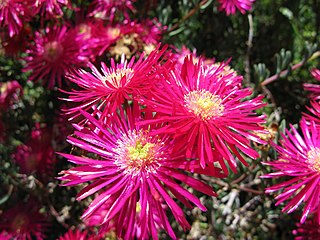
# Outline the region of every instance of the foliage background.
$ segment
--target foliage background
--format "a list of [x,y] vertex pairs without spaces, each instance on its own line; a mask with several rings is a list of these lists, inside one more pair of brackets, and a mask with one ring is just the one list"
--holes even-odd
[[[184,46],[196,50],[198,54],[221,61],[232,58],[230,65],[245,78],[244,83],[253,88],[256,95],[263,94],[268,104],[262,111],[267,115],[268,125],[273,131],[273,140],[277,141],[279,134],[289,123],[297,124],[308,103],[307,93],[303,89],[303,83],[314,82],[309,70],[314,67],[319,67],[319,60],[315,54],[311,60],[310,58],[319,49],[320,13],[320,0],[257,0],[253,5],[253,10],[243,15],[238,13],[232,16],[226,16],[225,12],[218,10],[218,1],[172,0],[151,0],[149,1],[138,1],[134,4],[139,11],[133,18],[157,17],[162,24],[168,26],[163,42],[180,48]],[[52,125],[63,103],[58,98],[62,94],[57,90],[48,90],[37,83],[27,82],[28,74],[21,71],[24,62],[18,57],[8,56],[1,50],[0,59],[0,81],[17,80],[23,88],[24,93],[21,99],[15,102],[12,108],[2,112],[1,119],[6,126],[6,140],[0,143],[0,207],[3,211],[28,195],[37,196],[42,205],[42,211],[47,212],[50,225],[47,235],[49,239],[55,239],[70,228],[83,226],[79,218],[88,202],[75,202],[75,196],[79,189],[73,188],[59,187],[59,181],[54,178],[48,183],[44,184],[37,180],[36,176],[19,174],[19,170],[12,160],[12,154],[19,145],[25,142],[36,122]],[[276,157],[274,150],[267,146],[252,146],[260,149],[261,159],[249,161],[250,165],[249,169],[239,164],[239,173],[230,175],[227,179],[206,179],[218,193],[218,198],[199,196],[209,210],[204,214],[197,209],[185,211],[192,228],[191,231],[185,233],[177,226],[174,226],[178,236],[183,239],[293,239],[291,232],[299,218],[299,212],[289,215],[281,213],[281,206],[274,207],[274,195],[264,195],[264,188],[271,185],[273,180],[258,178],[271,170],[261,164],[261,161],[268,161]],[[65,159],[58,157],[54,169],[54,176],[70,166]],[[70,146],[65,142],[61,142],[54,151],[71,152]],[[84,7],[88,5],[88,1],[74,1],[74,5]],[[303,65],[291,71],[291,67],[302,61]],[[276,76],[274,81],[264,85],[270,76]],[[66,10],[71,19],[75,16]],[[161,238],[166,240],[166,235],[162,233]],[[279,74],[287,69],[287,74]],[[34,22],[34,26],[40,23]]]

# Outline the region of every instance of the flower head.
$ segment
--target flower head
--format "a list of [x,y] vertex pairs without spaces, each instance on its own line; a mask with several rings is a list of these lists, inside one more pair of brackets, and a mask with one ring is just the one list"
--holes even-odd
[[125,100],[130,100],[138,94],[142,94],[150,89],[154,81],[154,71],[160,63],[159,62],[166,48],[161,49],[163,50],[156,49],[145,59],[143,55],[136,62],[134,57],[128,62],[123,56],[120,63],[117,63],[111,58],[111,66],[109,67],[102,63],[101,73],[94,65],[90,65],[92,73],[82,69],[78,70],[76,73],[68,75],[68,78],[82,88],[81,90],[74,90],[71,92],[66,92],[70,95],[67,101],[79,103],[79,106],[66,110],[71,114],[78,116],[80,109],[90,111],[94,107],[101,110],[104,117],[115,112],[116,108],[125,102]]
[[63,235],[58,238],[57,240],[96,240],[101,239],[96,236],[92,234],[88,233],[88,231],[80,231],[79,229],[73,230],[70,229],[70,230]]
[[12,106],[12,102],[17,101],[22,94],[23,94],[23,90],[19,83],[15,80],[11,81],[5,82],[4,83],[0,83],[0,110],[2,110],[7,111],[8,107]]
[[301,219],[301,224],[305,221],[309,213],[314,212],[320,212],[319,200],[320,196],[320,188],[319,184],[320,178],[320,142],[319,133],[314,122],[307,123],[305,119],[302,119],[300,123],[302,134],[299,134],[297,130],[291,125],[291,129],[286,131],[287,136],[282,135],[283,138],[281,146],[276,145],[275,147],[279,155],[278,160],[266,163],[266,164],[271,166],[276,172],[265,175],[264,178],[275,178],[284,177],[288,179],[280,183],[266,189],[267,194],[277,191],[282,191],[276,198],[276,206],[288,200],[289,201],[283,209],[282,211],[290,213],[296,210],[303,201],[305,204]]
[[45,216],[39,213],[39,209],[36,205],[34,201],[29,200],[27,203],[21,202],[9,209],[4,211],[1,215],[0,222],[0,228],[4,230],[6,233],[2,233],[4,237],[7,234],[14,238],[12,239],[23,240],[35,239],[40,240],[45,239],[44,231],[45,231],[48,225],[45,220]]
[[108,19],[112,22],[119,13],[123,15],[126,19],[129,19],[128,11],[130,11],[134,12],[135,10],[133,4],[136,0],[95,0],[91,3],[90,7],[91,9],[89,15],[89,16],[93,16],[104,19]]
[[[310,97],[315,100],[319,100],[320,98],[320,85],[308,83],[305,83],[304,85],[304,89],[311,92],[311,96]],[[320,81],[320,70],[318,69],[312,69],[311,72],[312,76],[316,79],[314,80]]]
[[68,1],[70,0],[36,0],[35,3],[35,7],[38,9],[40,9],[40,14],[46,18],[50,19],[60,17],[63,15],[62,6],[67,6],[65,7],[71,8],[71,3]]
[[21,145],[17,147],[16,151],[13,155],[13,159],[20,168],[20,173],[29,174],[36,173],[40,180],[47,181],[50,176],[52,176],[53,167],[55,162],[53,149],[51,145],[51,134],[48,128],[39,128],[39,125],[36,129],[32,130],[31,134],[31,138],[26,143]]
[[99,29],[97,36],[98,40],[97,46],[100,47],[99,55],[100,55],[106,52],[114,58],[118,59],[124,54],[128,60],[129,59],[134,56],[139,56],[143,51],[148,55],[152,50],[156,49],[156,48],[162,37],[163,30],[167,28],[161,25],[156,19],[147,19],[140,23],[134,21],[130,21],[126,20],[121,24],[115,24],[104,26],[100,24]]
[[[120,108],[118,112],[112,116],[112,120],[109,124],[101,120],[97,120],[87,113],[81,112],[90,122],[89,127],[78,127],[79,131],[75,131],[75,137],[69,137],[67,141],[97,157],[93,158],[60,153],[78,166],[60,173],[64,175],[60,179],[66,181],[65,186],[81,184],[90,181],[92,182],[78,194],[77,199],[81,200],[91,195],[97,195],[82,216],[86,221],[94,216],[96,222],[104,228],[113,227],[120,238],[131,239],[138,235],[142,239],[147,239],[151,236],[154,240],[158,238],[157,232],[158,228],[164,229],[171,238],[176,238],[165,212],[169,210],[181,226],[185,229],[190,227],[180,207],[172,198],[176,199],[188,207],[192,207],[192,203],[202,210],[206,210],[202,203],[192,194],[178,183],[185,183],[196,190],[211,196],[215,195],[211,187],[185,173],[189,171],[201,173],[201,170],[194,161],[186,161],[181,150],[175,149],[169,135],[150,135],[151,132],[157,130],[158,125],[150,125],[138,128],[135,123],[144,116],[137,107],[125,109]],[[152,118],[152,112],[145,111],[144,118]],[[214,176],[219,177],[218,171],[210,170],[208,174],[215,172]],[[95,216],[104,212],[104,216],[99,218]]]
[[27,64],[23,71],[31,70],[33,72],[28,80],[35,81],[43,81],[43,83],[48,82],[48,87],[52,89],[57,81],[59,87],[62,85],[62,79],[67,72],[74,68],[87,66],[88,60],[88,52],[86,52],[86,45],[82,44],[85,43],[79,39],[75,33],[75,31],[68,30],[66,26],[60,27],[62,28],[57,27],[45,29],[45,33],[37,32],[34,42],[35,43],[30,45],[30,49],[27,51],[28,55],[25,59]]
[[29,41],[31,29],[26,23],[18,33],[11,37],[10,37],[9,33],[5,32],[0,33],[1,43],[0,43],[2,46],[4,50],[6,56],[15,57],[22,52],[24,52]]
[[318,216],[314,214],[313,218],[309,219],[308,218],[304,224],[298,223],[296,224],[297,228],[291,232],[295,235],[295,240],[311,240],[319,238],[320,234],[320,227],[318,219],[317,221]]
[[30,10],[29,8],[30,0],[1,0],[0,3],[0,27],[6,27],[8,28],[9,36],[11,37],[19,33],[23,26],[23,22],[28,20],[30,17]]
[[158,113],[158,117],[153,121],[165,123],[169,123],[161,131],[175,134],[177,144],[186,149],[187,157],[198,157],[203,168],[208,164],[211,164],[217,161],[213,152],[219,152],[223,158],[218,158],[219,162],[225,173],[229,172],[223,159],[227,160],[232,170],[236,172],[236,160],[232,153],[242,162],[246,164],[245,159],[241,156],[240,151],[251,158],[256,158],[260,155],[250,146],[250,140],[263,143],[254,132],[262,131],[263,116],[257,116],[254,111],[262,107],[262,96],[248,100],[244,100],[251,96],[251,91],[246,88],[241,90],[242,77],[237,75],[232,71],[228,73],[225,71],[226,63],[222,63],[217,66],[213,65],[206,65],[201,58],[196,61],[190,56],[187,56],[182,67],[167,73],[162,82],[156,86],[149,98],[143,99],[142,102]]
[[220,11],[223,10],[225,11],[227,15],[234,14],[235,14],[236,10],[238,10],[243,14],[247,11],[251,10],[252,6],[252,5],[255,0],[218,0],[220,3]]

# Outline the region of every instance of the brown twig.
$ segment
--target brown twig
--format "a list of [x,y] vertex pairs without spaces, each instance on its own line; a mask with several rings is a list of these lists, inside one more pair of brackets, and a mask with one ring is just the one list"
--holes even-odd
[[[264,86],[265,86],[269,84],[270,83],[275,81],[281,77],[283,77],[287,75],[289,71],[288,69],[286,70],[284,70],[279,73],[272,76],[266,79],[259,85]],[[320,51],[318,51],[314,53],[313,54],[309,59],[300,61],[300,62],[296,64],[291,67],[291,70],[295,70],[299,68],[305,64],[305,63],[313,60],[319,57],[320,55]]]

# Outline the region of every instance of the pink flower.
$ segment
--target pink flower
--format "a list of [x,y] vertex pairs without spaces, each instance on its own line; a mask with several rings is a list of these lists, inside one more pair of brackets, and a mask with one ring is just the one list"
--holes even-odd
[[[92,38],[94,46],[94,51],[98,57],[99,56],[100,56],[108,50],[109,50],[110,46],[116,43],[116,42],[120,37],[122,33],[123,28],[122,26],[118,24],[114,25],[109,24],[106,26],[104,26],[104,22],[102,21],[95,21],[94,23],[94,27],[90,27],[90,31],[91,36],[90,41]],[[92,47],[92,45],[89,46]],[[88,27],[90,26],[89,24]]]
[[286,131],[287,136],[282,135],[283,140],[281,146],[276,145],[275,147],[279,155],[276,161],[265,163],[266,165],[270,165],[276,172],[264,175],[263,178],[277,178],[282,177],[286,178],[280,183],[266,189],[266,193],[271,193],[277,191],[282,191],[276,198],[276,206],[288,200],[289,201],[283,209],[282,211],[290,213],[296,210],[303,201],[305,203],[301,219],[301,223],[304,223],[309,213],[314,212],[320,213],[319,198],[320,200],[320,160],[320,142],[319,133],[316,128],[314,122],[307,124],[306,120],[303,118],[300,123],[301,130],[302,134],[299,134],[297,130],[291,125],[291,129]]
[[90,17],[94,16],[99,18],[108,19],[112,22],[116,16],[116,14],[122,13],[121,14],[127,19],[129,19],[128,11],[130,11],[134,12],[135,10],[133,3],[136,0],[94,0],[91,4],[89,8],[91,8],[89,15]]
[[11,37],[19,33],[19,32],[22,28],[24,22],[30,19],[30,12],[29,5],[31,1],[29,0],[2,0],[0,3],[0,27],[6,27],[8,28],[9,36]]
[[5,32],[0,33],[1,35],[1,44],[3,48],[5,51],[5,55],[8,56],[13,57],[17,57],[20,53],[25,51],[27,44],[30,40],[30,34],[31,30],[30,26],[26,25],[23,26],[23,27],[18,33],[11,37],[10,38],[9,33]]
[[231,14],[234,15],[236,11],[237,10],[238,10],[243,14],[247,11],[248,11],[252,9],[252,5],[255,0],[218,0],[221,5],[220,6],[220,11],[224,10],[228,16],[229,15]]
[[71,3],[68,1],[70,0],[35,0],[35,7],[40,10],[41,15],[44,16],[49,19],[63,16],[63,14],[62,7],[65,6],[69,8],[71,8]]
[[15,80],[11,81],[5,82],[4,83],[0,83],[0,110],[8,111],[6,110],[16,101],[20,98],[23,93],[23,90],[19,83]]
[[13,238],[13,236],[5,231],[2,231],[0,234],[0,239],[3,240],[12,240]]
[[[124,239],[133,239],[138,235],[140,239],[158,239],[158,228],[164,229],[172,239],[177,239],[170,225],[165,211],[169,210],[184,230],[191,227],[184,216],[183,211],[173,199],[179,200],[183,205],[192,208],[193,204],[202,210],[206,210],[200,200],[179,184],[181,182],[196,190],[211,196],[216,196],[211,187],[185,173],[191,171],[197,173],[203,173],[195,161],[186,161],[180,149],[175,148],[169,135],[152,135],[151,132],[157,131],[158,125],[147,125],[143,127],[137,127],[135,123],[143,117],[136,104],[134,108],[121,109],[113,115],[109,125],[102,120],[97,120],[87,113],[81,112],[91,124],[84,127],[78,126],[79,131],[75,131],[74,136],[68,138],[68,142],[96,157],[92,158],[59,153],[71,162],[80,165],[60,173],[64,175],[59,179],[66,181],[65,186],[76,185],[91,182],[88,186],[84,187],[78,195],[76,200],[81,200],[92,195],[96,196],[82,216],[85,221],[105,211],[103,218],[94,218],[104,229],[113,226],[118,237]],[[220,177],[219,171],[213,168],[208,171],[209,175]],[[145,111],[144,118],[152,118],[152,112]]]
[[23,144],[17,147],[16,151],[13,155],[13,159],[20,168],[20,173],[27,174],[32,174],[36,173],[40,180],[44,182],[48,181],[48,180],[52,174],[55,161],[53,149],[51,145],[51,136],[50,129],[42,128],[38,127],[31,132],[31,137],[26,144]]
[[297,229],[293,230],[292,233],[297,236],[293,239],[298,240],[310,240],[319,239],[320,235],[320,227],[319,222],[317,219],[317,215],[314,215],[312,219],[307,219],[305,223],[303,224],[299,223],[295,225],[297,225]]
[[28,80],[35,81],[42,81],[44,85],[47,81],[49,88],[53,88],[57,81],[59,87],[62,85],[62,79],[66,73],[75,68],[87,66],[89,54],[86,50],[87,46],[83,44],[83,40],[81,42],[74,31],[68,30],[66,26],[60,27],[62,28],[56,27],[49,29],[48,27],[44,33],[38,32],[37,31],[34,43],[29,46],[28,55],[25,59],[27,64],[23,71],[31,70],[33,72]]
[[[233,154],[244,164],[248,165],[240,153],[241,152],[252,158],[256,158],[260,155],[250,146],[250,140],[260,143],[265,143],[257,137],[255,132],[263,131],[263,127],[258,124],[264,123],[264,116],[258,116],[254,111],[265,105],[262,102],[263,97],[261,96],[248,100],[244,100],[252,95],[252,91],[246,88],[244,89],[239,88],[243,77],[237,75],[232,72],[226,74],[225,69],[227,63],[221,63],[218,67],[214,65],[206,65],[201,58],[195,61],[191,56],[187,56],[180,71],[180,67],[174,71],[164,73],[164,80],[155,87],[151,92],[150,96],[140,102],[145,104],[158,113],[158,117],[152,122],[167,123],[160,131],[174,134],[179,148],[185,148],[187,153],[186,157],[196,157],[200,159],[200,164],[203,168],[208,164],[212,164],[217,161],[220,165],[225,173],[229,172],[224,160],[227,160],[232,170],[236,173],[236,160]],[[216,155],[223,156],[217,160]],[[149,123],[148,120],[139,124]]]
[[105,48],[109,47],[109,44],[115,43],[111,40],[110,43],[104,42],[105,45],[102,44],[101,37],[105,32],[105,28],[102,21],[85,19],[77,22],[77,25],[76,25],[74,30],[77,36],[77,40],[83,43],[86,47],[87,55],[89,56],[90,60],[94,62],[97,56],[102,54],[100,54],[101,49],[105,47]]
[[68,113],[73,115],[72,119],[79,114],[79,109],[90,111],[93,107],[102,111],[102,115],[106,116],[115,112],[116,108],[122,104],[127,100],[132,100],[132,98],[139,94],[142,94],[150,89],[155,80],[155,75],[153,72],[159,64],[159,60],[162,56],[166,48],[161,50],[157,49],[146,58],[142,55],[135,63],[135,58],[133,58],[128,62],[122,55],[121,62],[116,64],[112,58],[111,61],[111,66],[107,67],[104,63],[100,63],[102,67],[100,72],[94,65],[90,65],[92,73],[88,72],[82,68],[73,74],[69,74],[68,79],[83,89],[75,90],[66,93],[70,94],[69,98],[64,100],[77,103],[80,105],[67,110]]
[[79,229],[73,230],[70,229],[69,231],[64,234],[64,235],[59,237],[57,240],[96,240],[101,239],[96,236],[89,233],[87,232],[89,231],[80,231]]
[[[311,96],[310,97],[315,100],[319,100],[320,98],[320,85],[316,84],[306,83],[303,86],[306,91],[310,91],[311,92]],[[320,81],[320,70],[318,69],[312,69],[311,72],[312,76],[318,81]]]
[[306,107],[309,111],[312,114],[303,113],[303,115],[308,122],[314,122],[318,131],[320,131],[320,103],[318,101],[312,100],[311,101],[311,107]]
[[29,200],[27,203],[23,202],[19,202],[13,207],[4,211],[1,215],[0,222],[0,228],[6,232],[1,234],[0,237],[4,236],[9,235],[14,238],[9,238],[11,239],[24,240],[28,240],[33,239],[40,240],[45,239],[44,233],[47,228],[48,224],[45,219],[44,215],[40,214],[39,209],[34,201]]
[[128,59],[134,56],[141,55],[141,52],[146,52],[147,55],[153,50],[154,50],[161,40],[162,39],[162,35],[166,27],[161,25],[156,19],[151,20],[149,19],[145,19],[140,23],[133,21],[126,20],[122,22],[124,23],[104,26],[101,23],[98,27],[98,33],[96,36],[98,40],[98,44],[97,44],[100,48],[99,55],[100,55],[106,52],[113,57],[120,58],[124,54]]

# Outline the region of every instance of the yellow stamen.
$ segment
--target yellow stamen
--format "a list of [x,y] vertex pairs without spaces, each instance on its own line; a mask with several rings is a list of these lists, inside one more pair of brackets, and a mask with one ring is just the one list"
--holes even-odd
[[162,158],[163,152],[161,151],[161,147],[163,143],[159,140],[155,141],[152,137],[148,136],[149,132],[140,130],[140,131],[133,130],[128,132],[128,134],[123,136],[122,138],[117,140],[117,147],[113,149],[117,154],[116,158],[117,158],[116,162],[119,167],[124,168],[126,173],[134,174],[138,174],[142,171],[147,172],[151,172],[156,170],[159,166],[159,162]]
[[219,96],[214,95],[210,92],[209,91],[202,89],[204,90],[197,90],[190,92],[184,96],[184,105],[188,110],[188,111],[193,113],[197,116],[204,120],[209,120],[214,117],[217,117],[222,115],[224,110],[224,106],[222,105],[222,101]]
[[[116,69],[116,71],[108,75],[103,79],[103,83],[105,84],[107,82],[111,83],[112,85],[116,87],[120,87],[121,85],[121,80],[123,77],[127,77],[127,79],[129,75],[134,72],[134,70],[130,68],[125,68],[123,69]],[[128,83],[128,81],[125,82]],[[129,80],[128,78],[127,80]]]
[[317,171],[319,174],[320,172],[320,148],[312,148],[312,149],[308,151],[307,155],[308,159],[307,162],[312,170]]

